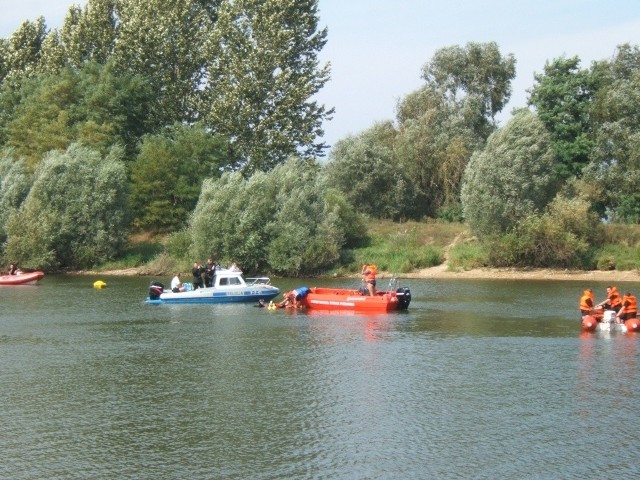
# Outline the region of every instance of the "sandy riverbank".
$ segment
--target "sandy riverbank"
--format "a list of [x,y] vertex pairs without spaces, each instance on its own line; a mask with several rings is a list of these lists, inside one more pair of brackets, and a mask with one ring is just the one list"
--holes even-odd
[[423,269],[415,272],[399,275],[403,278],[439,278],[462,279],[502,279],[525,280],[584,280],[620,282],[640,282],[640,274],[639,270],[623,271],[586,271],[541,269],[476,269],[460,272],[447,271],[448,265],[444,264],[439,266]]
[[[438,266],[419,270],[413,272],[400,274],[400,278],[431,279],[502,279],[525,280],[573,280],[623,282],[640,282],[640,271],[636,270],[624,271],[585,271],[538,269],[476,269],[459,272],[449,271],[446,263]],[[144,270],[137,268],[96,272],[80,272],[78,273],[109,275],[145,275]],[[388,278],[390,273],[379,273],[379,278]]]

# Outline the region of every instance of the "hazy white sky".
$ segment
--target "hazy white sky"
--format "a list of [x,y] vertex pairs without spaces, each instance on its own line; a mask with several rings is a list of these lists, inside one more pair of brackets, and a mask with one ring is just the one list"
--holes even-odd
[[[533,73],[542,71],[546,61],[562,56],[579,56],[585,68],[594,60],[610,58],[619,44],[640,45],[640,0],[357,0],[319,0],[320,25],[329,29],[328,43],[322,53],[322,60],[332,62],[332,77],[319,96],[321,101],[337,110],[333,120],[325,125],[325,139],[330,145],[350,134],[356,134],[379,121],[394,118],[397,101],[421,85],[420,70],[439,48],[471,42],[497,42],[503,54],[513,53],[517,61],[517,76],[514,81],[511,101],[499,118],[504,122],[512,108],[526,105],[527,91],[533,84]],[[0,0],[0,37],[7,37],[25,20],[44,16],[49,27],[59,27],[69,6],[84,2],[64,0]]]

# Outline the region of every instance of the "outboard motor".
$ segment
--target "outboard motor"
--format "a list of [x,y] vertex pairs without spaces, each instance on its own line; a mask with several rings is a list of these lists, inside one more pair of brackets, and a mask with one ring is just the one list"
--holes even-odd
[[398,310],[407,310],[411,301],[411,293],[409,287],[401,287],[396,290],[396,294],[398,299]]
[[152,281],[149,288],[149,299],[154,300],[158,299],[163,292],[164,290],[164,286],[161,282],[157,281]]

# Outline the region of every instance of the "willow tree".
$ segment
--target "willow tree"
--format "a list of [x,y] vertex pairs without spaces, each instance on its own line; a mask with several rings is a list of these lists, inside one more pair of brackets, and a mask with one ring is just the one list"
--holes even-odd
[[206,122],[215,132],[228,137],[231,141],[232,155],[237,160],[232,167],[244,169],[245,173],[269,170],[295,152],[304,158],[321,155],[327,146],[317,138],[323,134],[322,122],[333,114],[313,98],[329,79],[329,66],[319,66],[318,54],[326,43],[327,29],[318,29],[318,0],[227,0],[222,2],[215,28],[208,47],[211,61],[207,67],[207,85],[202,112]]
[[4,245],[7,238],[6,229],[6,224],[8,220],[20,207],[28,194],[33,182],[33,176],[28,170],[26,163],[22,160],[13,158],[13,152],[10,150],[0,158],[0,244]]
[[515,76],[516,61],[513,54],[502,55],[497,44],[493,42],[482,43],[470,42],[463,47],[456,45],[439,49],[428,63],[423,66],[422,76],[426,83],[426,87],[438,93],[443,99],[460,106],[464,111],[467,121],[486,137],[493,131],[495,115],[500,112],[509,100],[511,95],[511,82]]
[[193,258],[205,258],[212,256],[221,261],[235,261],[247,272],[271,272],[291,276],[318,273],[336,265],[340,258],[341,250],[362,240],[366,233],[363,221],[336,190],[330,189],[320,177],[320,168],[317,163],[292,158],[268,172],[258,172],[247,179],[240,172],[226,173],[219,179],[205,179],[198,203],[191,218],[190,231],[193,244]]
[[528,216],[542,211],[556,194],[556,187],[553,172],[555,162],[550,137],[543,124],[532,112],[522,109],[503,127],[490,136],[484,149],[474,154],[465,170],[461,194],[465,219],[474,233],[480,236],[486,236],[508,232],[520,221]]
[[377,124],[356,136],[349,136],[337,142],[333,148],[324,170],[329,185],[339,190],[359,212],[378,218],[384,218],[396,220],[404,220],[415,216],[415,196],[414,181],[398,164],[394,149],[397,133],[391,121]]
[[425,216],[458,219],[460,215],[459,195],[462,176],[466,166],[473,153],[484,145],[485,140],[495,128],[495,116],[504,106],[511,95],[511,81],[515,75],[515,60],[512,54],[502,55],[494,42],[486,43],[471,42],[462,47],[458,45],[439,49],[430,61],[425,64],[422,71],[424,85],[401,100],[397,108],[398,131],[395,148],[398,160],[404,172],[413,180],[417,192],[416,212],[418,218]]
[[51,152],[37,168],[34,177],[33,185],[19,210],[9,218],[6,229],[8,237],[5,255],[13,261],[30,268],[85,268],[113,258],[123,250],[127,240],[127,182],[125,165],[120,161],[123,152],[115,148],[105,156],[74,143],[64,152]]

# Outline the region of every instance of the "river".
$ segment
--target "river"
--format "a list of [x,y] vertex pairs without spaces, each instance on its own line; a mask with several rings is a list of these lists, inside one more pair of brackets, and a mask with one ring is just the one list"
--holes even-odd
[[[145,305],[149,277],[46,276],[38,286],[0,287],[2,310],[0,314],[0,478],[5,479],[493,479],[603,479],[638,478],[640,434],[639,334],[581,333],[577,306],[581,291],[590,286],[602,300],[606,284],[575,281],[405,280],[414,297],[408,311],[376,316],[324,314],[263,309],[248,305]],[[354,286],[354,280],[273,280],[281,289],[318,285]],[[640,293],[640,283],[623,283],[618,290]],[[99,291],[91,286],[97,278],[108,285]]]

